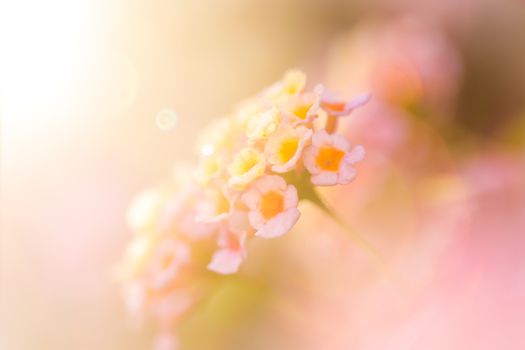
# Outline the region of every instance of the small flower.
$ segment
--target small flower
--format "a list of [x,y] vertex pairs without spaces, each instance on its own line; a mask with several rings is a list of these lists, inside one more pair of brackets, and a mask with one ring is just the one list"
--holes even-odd
[[148,302],[149,312],[157,321],[160,325],[165,327],[171,325],[181,316],[191,308],[195,304],[196,298],[195,293],[192,293],[191,288],[187,288],[187,286],[178,286],[175,289],[171,288],[155,294],[151,294]]
[[243,101],[236,106],[233,116],[234,121],[242,128],[246,128],[248,123],[254,116],[258,115],[263,111],[262,106],[259,100],[255,98],[250,98]]
[[263,154],[254,148],[246,147],[234,155],[233,161],[228,168],[228,171],[231,176],[228,182],[229,186],[236,189],[242,189],[256,179],[264,174],[265,168],[265,160]]
[[210,187],[205,190],[205,197],[198,205],[198,210],[199,214],[196,218],[196,221],[212,223],[221,221],[229,215],[231,207],[231,196],[228,192],[228,190],[225,186],[222,188],[216,187]]
[[282,177],[275,175],[267,175],[257,180],[249,190],[243,194],[241,199],[249,209],[249,220],[251,225],[257,230],[255,235],[260,237],[269,238],[277,237],[288,232],[297,221],[300,215],[298,208],[297,210],[298,200],[297,189],[292,185],[287,185],[285,181]]
[[327,186],[338,184],[347,184],[355,177],[356,173],[353,164],[363,159],[365,152],[363,146],[356,146],[351,150],[349,141],[341,135],[330,135],[324,130],[319,130],[314,133],[312,137],[312,145],[307,148],[304,153],[303,160],[306,167],[312,175],[311,180],[314,185]]
[[288,122],[289,121],[292,125],[303,124],[307,124],[312,122],[314,118],[318,115],[320,104],[319,96],[315,93],[305,93],[293,97],[288,101],[281,107],[282,112]]
[[156,227],[163,200],[162,192],[157,189],[149,189],[141,192],[134,198],[127,213],[127,223],[130,229],[135,233],[147,233],[156,230]]
[[253,234],[253,228],[249,225],[248,208],[239,200],[239,196],[236,195],[231,198],[230,210],[227,216],[220,223],[217,242],[219,249],[215,251],[207,268],[212,271],[223,274],[229,274],[236,273],[246,257],[246,253],[245,242],[248,236]]
[[303,126],[295,128],[288,126],[284,126],[269,138],[265,146],[265,152],[268,161],[272,166],[270,169],[278,173],[283,173],[292,170],[295,166],[301,155],[304,148],[311,138],[312,132],[311,130]]
[[210,270],[222,274],[232,274],[237,272],[241,264],[244,260],[246,256],[245,242],[246,238],[246,234],[242,234],[238,235],[229,230],[225,229],[220,233],[218,243],[219,249],[215,251],[210,262],[207,267]]
[[273,108],[262,113],[256,114],[251,116],[247,123],[246,128],[246,134],[249,139],[253,141],[259,140],[263,140],[269,137],[272,133],[276,131],[281,122],[281,116],[275,108]]
[[161,289],[165,287],[177,277],[182,267],[189,262],[191,255],[190,249],[188,245],[174,238],[166,238],[159,242],[156,248],[149,268],[150,284],[153,289]]
[[273,103],[281,103],[287,101],[291,97],[296,95],[302,92],[305,86],[306,82],[306,77],[304,73],[298,70],[291,70],[286,72],[282,80],[276,83],[270,87],[264,92],[263,97],[267,98]]
[[195,177],[198,182],[203,185],[207,184],[212,180],[217,178],[221,175],[223,168],[223,163],[220,157],[214,156],[209,156],[202,158],[195,173]]
[[125,280],[129,280],[135,278],[143,273],[149,261],[152,252],[155,245],[156,237],[152,235],[136,235],[126,248],[123,260],[117,269],[117,274],[120,279]]
[[339,117],[349,115],[353,111],[358,108],[364,105],[369,101],[371,97],[371,93],[364,93],[349,101],[345,101],[339,98],[333,94],[324,90],[324,89],[320,84],[316,88],[317,93],[321,96],[321,102],[320,100],[321,108],[329,115]]
[[207,156],[228,152],[236,148],[237,144],[239,143],[240,127],[232,118],[224,117],[216,120],[207,128],[203,132],[197,143],[199,152],[204,155]]

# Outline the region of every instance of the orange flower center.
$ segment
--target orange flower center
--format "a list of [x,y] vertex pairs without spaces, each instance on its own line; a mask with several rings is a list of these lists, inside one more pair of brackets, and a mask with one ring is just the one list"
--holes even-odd
[[346,153],[336,148],[328,147],[322,147],[319,151],[316,160],[317,166],[322,170],[326,171],[337,172],[339,169],[341,161],[345,154]]
[[261,204],[261,212],[264,218],[264,219],[268,220],[272,218],[284,210],[284,198],[281,192],[274,191],[270,191],[262,195]]

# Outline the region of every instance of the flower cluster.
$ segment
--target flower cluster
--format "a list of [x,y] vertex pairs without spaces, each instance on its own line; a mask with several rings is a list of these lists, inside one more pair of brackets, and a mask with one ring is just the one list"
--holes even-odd
[[255,237],[272,238],[286,234],[300,218],[299,199],[308,199],[315,186],[329,186],[349,183],[356,175],[354,164],[364,157],[363,146],[352,147],[346,138],[335,133],[338,119],[367,102],[369,96],[365,94],[349,102],[342,101],[318,86],[311,91],[305,90],[306,78],[302,72],[289,70],[281,80],[238,106],[233,114],[216,121],[203,134],[198,143],[200,158],[197,166],[192,169],[178,169],[176,178],[165,184],[140,194],[132,204],[128,217],[129,225],[135,235],[126,253],[121,269],[129,308],[134,312],[152,315],[167,328],[172,325],[176,317],[189,308],[195,299],[195,289],[206,270],[222,274],[236,273],[247,254],[246,243]]

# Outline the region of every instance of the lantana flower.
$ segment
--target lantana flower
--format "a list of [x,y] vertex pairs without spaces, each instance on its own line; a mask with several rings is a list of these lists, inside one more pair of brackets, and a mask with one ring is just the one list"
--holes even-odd
[[265,152],[268,162],[271,166],[271,170],[278,173],[283,173],[291,170],[295,167],[301,156],[304,148],[310,140],[312,134],[312,130],[302,126],[294,128],[288,125],[286,125],[277,131],[270,137],[265,146]]
[[250,224],[257,230],[255,235],[260,237],[269,238],[277,237],[289,231],[297,221],[301,213],[297,210],[298,198],[296,187],[292,185],[288,185],[282,177],[275,175],[266,175],[255,182],[247,192],[242,196],[242,200],[250,210],[249,215]]
[[263,175],[265,170],[266,162],[263,154],[256,149],[251,147],[246,147],[238,152],[234,157],[232,162],[228,168],[228,171],[231,176],[229,179],[228,183],[232,188],[241,189],[243,188],[257,178]]
[[246,234],[244,233],[237,234],[232,231],[225,229],[220,234],[217,243],[219,248],[215,251],[207,268],[212,271],[222,274],[231,274],[237,272],[246,255],[245,240],[246,242]]
[[285,74],[282,80],[274,84],[267,89],[263,93],[263,98],[268,99],[273,103],[281,103],[287,101],[290,97],[295,96],[301,92],[302,92],[306,84],[306,77],[304,73],[300,71],[296,70],[288,70]]
[[262,140],[268,138],[272,133],[276,131],[279,126],[281,122],[282,118],[277,109],[273,108],[264,112],[254,115],[247,121],[246,130],[247,137],[251,140]]
[[309,172],[312,174],[311,180],[313,184],[323,186],[329,186],[339,184],[348,184],[356,175],[356,171],[353,165],[364,158],[365,152],[363,146],[357,146],[352,149],[348,140],[344,137],[340,135],[330,135],[324,130],[320,130],[315,132],[312,138],[312,145],[307,148],[304,153],[304,163]]
[[287,119],[290,124],[307,124],[312,122],[315,117],[317,117],[318,113],[320,109],[320,99],[318,93],[314,92],[310,92],[303,94],[294,96],[288,100],[285,104],[281,106],[281,110]]
[[319,86],[312,91],[306,90],[306,77],[301,71],[288,71],[282,79],[252,98],[245,101],[230,115],[214,122],[198,139],[199,163],[192,170],[178,170],[176,184],[156,187],[141,194],[133,203],[128,215],[128,225],[135,235],[124,258],[121,275],[130,311],[140,311],[155,318],[165,331],[178,317],[188,310],[198,297],[193,291],[210,271],[221,274],[237,273],[248,255],[247,242],[259,238],[269,239],[281,236],[292,230],[301,215],[298,206],[300,199],[308,199],[318,205],[323,205],[314,187],[349,183],[356,175],[355,164],[364,157],[364,148],[360,146],[351,147],[348,139],[336,133],[338,120],[366,102],[370,96],[365,94],[349,102],[334,97]]
[[191,255],[190,248],[186,243],[173,238],[168,238],[163,240],[158,244],[154,253],[152,261],[149,267],[150,281],[152,288],[157,289],[163,288],[176,278],[180,271],[190,260]]

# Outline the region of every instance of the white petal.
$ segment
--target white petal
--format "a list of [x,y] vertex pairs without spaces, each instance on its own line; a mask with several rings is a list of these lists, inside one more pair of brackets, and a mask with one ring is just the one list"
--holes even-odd
[[212,271],[222,274],[232,274],[237,272],[243,260],[243,253],[240,251],[231,250],[227,249],[220,249],[214,253],[211,261],[208,265],[207,268]]

